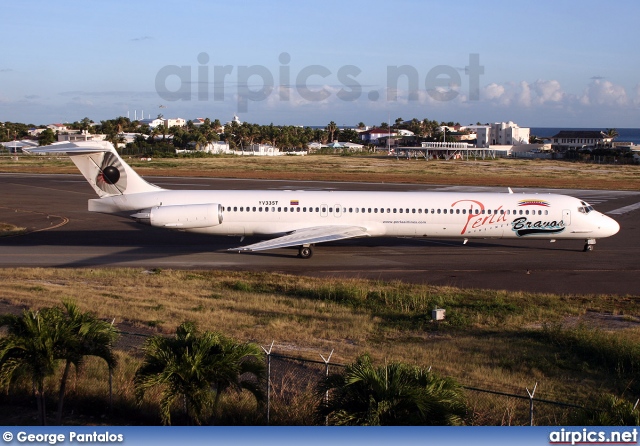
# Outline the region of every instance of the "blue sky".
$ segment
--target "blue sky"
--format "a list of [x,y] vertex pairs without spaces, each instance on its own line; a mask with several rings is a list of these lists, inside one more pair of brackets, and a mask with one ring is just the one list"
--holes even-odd
[[[326,1],[320,2],[198,1],[28,1],[3,3],[0,24],[0,120],[41,124],[80,120],[86,116],[96,121],[135,114],[185,118],[208,117],[225,122],[237,113],[241,120],[265,124],[324,125],[332,120],[340,125],[377,124],[397,117],[457,121],[463,124],[511,120],[527,127],[640,127],[640,52],[637,48],[637,23],[640,18],[640,3],[631,1],[598,2],[561,0],[530,2],[500,1]],[[396,69],[405,75],[394,77]]]

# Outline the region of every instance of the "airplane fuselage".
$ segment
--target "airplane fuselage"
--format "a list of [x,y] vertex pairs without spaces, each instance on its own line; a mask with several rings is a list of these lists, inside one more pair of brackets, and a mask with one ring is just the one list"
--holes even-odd
[[219,205],[220,219],[215,225],[199,227],[178,222],[156,225],[175,229],[208,234],[248,236],[255,235],[280,235],[294,231],[302,226],[345,225],[362,227],[370,236],[489,238],[593,239],[614,235],[620,228],[614,220],[598,212],[577,198],[563,195],[431,192],[308,191],[301,190],[281,191],[256,190],[240,191],[195,191],[163,190],[163,191],[124,195],[90,200],[89,210],[107,213],[119,213],[123,211],[137,211],[158,207],[181,206],[188,221],[189,207],[213,203]]

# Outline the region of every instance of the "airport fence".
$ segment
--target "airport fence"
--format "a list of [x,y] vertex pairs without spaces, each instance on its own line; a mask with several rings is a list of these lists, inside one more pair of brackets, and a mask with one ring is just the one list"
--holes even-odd
[[[466,386],[461,386],[465,389],[468,410],[465,422],[469,425],[489,425],[512,426],[535,425],[544,426],[569,425],[581,411],[588,410],[580,405],[537,398],[534,390],[523,389],[523,394],[517,394]],[[304,359],[271,353],[266,355],[268,367],[268,384],[267,421],[272,419],[272,409],[287,407],[298,397],[300,392],[313,392],[322,379],[330,373],[339,372],[346,365],[325,361]]]
[[[329,361],[332,355],[316,360],[273,353],[273,347],[264,350],[267,369],[267,403],[265,407],[267,423],[281,424],[297,417],[300,422],[300,412],[310,414],[321,397],[316,394],[317,385],[329,374],[339,372],[346,365]],[[519,394],[463,385],[465,391],[468,411],[465,421],[466,425],[513,426],[535,425],[545,426],[570,425],[580,413],[588,409],[578,404],[555,401],[535,397],[535,387],[530,391],[527,387]],[[138,333],[122,332],[118,347],[140,357],[143,352],[141,348],[143,341],[150,335]],[[311,420],[304,420],[310,424]]]

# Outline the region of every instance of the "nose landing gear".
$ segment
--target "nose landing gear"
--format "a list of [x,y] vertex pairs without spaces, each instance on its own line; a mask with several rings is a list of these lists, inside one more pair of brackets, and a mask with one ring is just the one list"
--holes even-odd
[[596,240],[594,239],[587,239],[583,248],[583,252],[588,252],[593,251],[596,243]]

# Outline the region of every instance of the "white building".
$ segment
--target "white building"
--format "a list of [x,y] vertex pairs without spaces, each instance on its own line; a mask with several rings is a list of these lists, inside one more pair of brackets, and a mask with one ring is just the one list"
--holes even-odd
[[372,128],[359,134],[360,139],[366,143],[364,144],[378,144],[380,138],[386,137],[387,138],[397,136],[396,132],[390,129]]
[[146,119],[141,119],[139,122],[141,125],[144,124],[148,125],[151,129],[155,128],[161,125],[164,125],[164,120],[162,119],[157,118],[153,119],[150,118]]
[[556,150],[562,151],[567,150],[595,149],[598,148],[610,148],[613,142],[613,138],[600,131],[568,131],[564,130],[551,137],[552,147]]
[[164,122],[165,127],[168,129],[175,126],[180,127],[182,127],[186,125],[186,120],[182,118],[177,118],[173,119],[169,118],[171,119],[165,119]]
[[63,132],[68,131],[68,129],[66,125],[58,123],[54,123],[46,126],[49,130],[50,129],[55,132]]
[[70,142],[85,141],[101,141],[105,140],[106,136],[105,134],[90,134],[88,131],[84,130],[80,132],[71,131],[62,133],[58,133],[57,138],[58,142],[66,141]]
[[476,130],[477,139],[477,147],[487,147],[497,145],[520,145],[529,143],[530,128],[522,128],[511,121],[507,122],[496,123],[488,125],[467,126],[467,128]]
[[202,146],[198,146],[198,150],[202,151],[206,153],[219,154],[226,154],[231,153],[229,143],[225,141],[215,141],[213,142]]
[[232,153],[239,155],[244,155],[267,156],[277,156],[282,154],[279,149],[275,147],[268,144],[251,144],[248,148],[244,148],[239,150],[237,149]]

